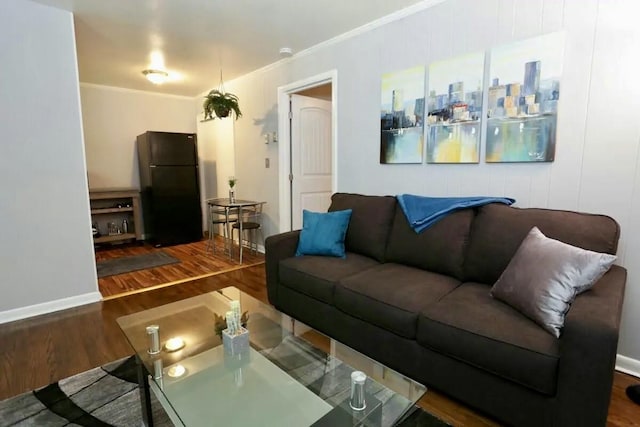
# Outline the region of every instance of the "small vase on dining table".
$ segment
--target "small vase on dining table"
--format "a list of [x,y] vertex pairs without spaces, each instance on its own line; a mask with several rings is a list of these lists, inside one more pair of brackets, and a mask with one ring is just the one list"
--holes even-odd
[[233,176],[229,176],[228,180],[229,188],[229,199],[230,203],[234,203],[236,202],[235,193],[235,188],[234,188],[237,181],[237,179]]

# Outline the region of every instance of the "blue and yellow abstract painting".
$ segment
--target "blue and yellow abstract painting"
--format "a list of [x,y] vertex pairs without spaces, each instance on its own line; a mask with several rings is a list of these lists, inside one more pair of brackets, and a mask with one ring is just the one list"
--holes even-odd
[[430,64],[428,70],[428,87],[429,93],[427,106],[428,110],[427,121],[428,130],[427,135],[427,163],[479,163],[479,157],[483,100],[484,52],[464,55]]
[[424,142],[424,94],[425,66],[418,66],[408,69],[382,75],[380,163],[385,164],[402,163],[406,164],[417,163],[422,163]]
[[485,162],[553,162],[555,157],[557,118],[564,48],[564,33],[559,32],[533,38],[493,49],[491,53],[491,62],[490,71],[491,83],[488,91],[486,153]]

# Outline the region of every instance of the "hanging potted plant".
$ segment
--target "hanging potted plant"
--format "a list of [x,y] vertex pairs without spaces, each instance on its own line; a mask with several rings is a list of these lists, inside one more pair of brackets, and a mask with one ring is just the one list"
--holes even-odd
[[235,114],[237,119],[242,116],[238,103],[238,97],[231,93],[226,93],[218,89],[213,89],[209,93],[205,98],[203,105],[205,119],[214,119],[213,114],[219,118],[223,118],[228,117],[232,110]]
[[213,116],[214,112],[217,118],[225,118],[229,116],[232,111],[236,114],[236,120],[242,116],[238,103],[238,97],[231,93],[227,93],[224,88],[224,84],[222,76],[222,70],[220,70],[220,83],[218,88],[211,90],[205,97],[203,105],[205,120],[214,118]]

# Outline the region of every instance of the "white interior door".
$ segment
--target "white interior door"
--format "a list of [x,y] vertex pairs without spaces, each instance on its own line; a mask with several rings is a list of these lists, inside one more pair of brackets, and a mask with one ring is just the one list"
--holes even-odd
[[296,230],[302,228],[302,209],[319,212],[326,212],[330,204],[332,177],[332,144],[331,101],[292,94],[291,99],[291,151],[292,201],[292,229]]

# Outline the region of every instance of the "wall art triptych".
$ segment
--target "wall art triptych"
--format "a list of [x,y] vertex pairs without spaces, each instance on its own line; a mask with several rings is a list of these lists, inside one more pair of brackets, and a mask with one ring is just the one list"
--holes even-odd
[[382,80],[381,125],[381,138],[380,163],[422,163],[424,140],[424,130],[423,126],[424,112],[424,76],[425,70],[423,65],[409,69],[383,75]]
[[479,161],[483,90],[482,85],[484,73],[484,53],[480,52],[429,64],[429,77],[427,152],[427,163],[478,163]]
[[[483,52],[472,53],[432,63],[427,68],[427,101],[425,106],[425,68],[421,66],[383,75],[382,86],[380,163],[423,163],[424,136],[426,132],[426,163],[479,163],[483,131],[486,124],[485,163],[515,162],[553,162],[555,155],[557,117],[564,48],[564,32],[546,35],[494,48],[487,54]],[[489,56],[489,71],[485,76],[485,55]]]

